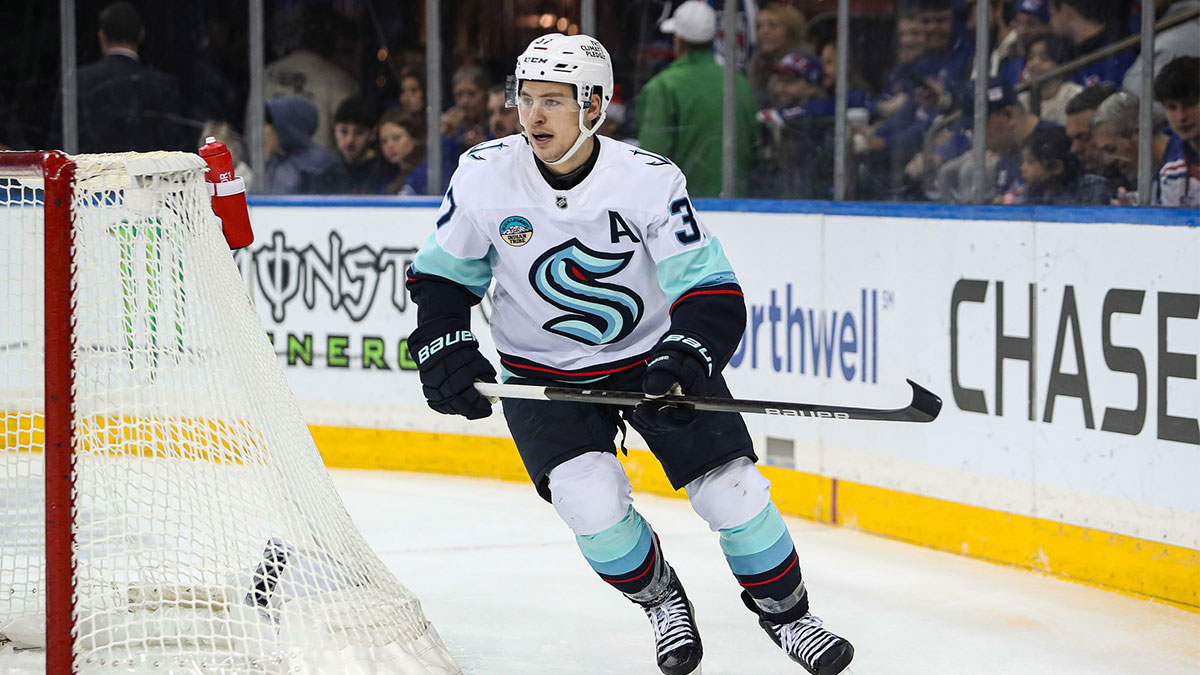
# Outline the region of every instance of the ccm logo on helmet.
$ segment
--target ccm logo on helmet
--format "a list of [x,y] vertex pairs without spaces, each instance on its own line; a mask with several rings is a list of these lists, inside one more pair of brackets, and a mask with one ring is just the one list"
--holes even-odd
[[816,411],[783,410],[775,408],[764,408],[764,412],[769,415],[790,416],[818,418],[843,419],[849,419],[849,414],[841,412]]
[[548,62],[548,59],[541,57],[526,57],[525,61],[529,63],[543,64]]
[[477,340],[470,330],[458,330],[437,338],[429,344],[422,347],[418,353],[418,363],[424,363],[432,356],[444,348],[464,342],[473,342]]

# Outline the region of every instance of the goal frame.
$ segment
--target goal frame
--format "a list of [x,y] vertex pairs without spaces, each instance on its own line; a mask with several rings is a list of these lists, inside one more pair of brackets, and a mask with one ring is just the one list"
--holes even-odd
[[73,457],[74,439],[73,418],[74,402],[71,354],[73,345],[72,298],[72,272],[74,268],[72,195],[76,165],[66,154],[58,151],[0,153],[0,166],[11,174],[42,178],[44,182],[43,204],[44,216],[44,443],[46,607],[46,673],[74,673],[71,631],[74,620],[75,579],[72,572],[74,543],[73,524],[74,507],[72,490],[74,483]]

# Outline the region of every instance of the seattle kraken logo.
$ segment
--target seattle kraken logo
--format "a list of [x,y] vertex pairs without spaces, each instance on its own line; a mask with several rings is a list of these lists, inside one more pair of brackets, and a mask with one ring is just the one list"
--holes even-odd
[[614,275],[626,267],[633,256],[633,252],[617,253],[593,251],[580,243],[576,238],[542,254],[530,271],[530,281],[538,293],[551,304],[570,313],[543,324],[545,330],[586,344],[595,345],[615,342],[629,335],[640,321],[644,308],[642,299],[629,289],[618,285],[604,283],[598,280]]

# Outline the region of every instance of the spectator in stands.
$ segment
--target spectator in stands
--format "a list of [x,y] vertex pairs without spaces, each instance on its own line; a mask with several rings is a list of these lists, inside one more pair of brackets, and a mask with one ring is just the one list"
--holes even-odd
[[1001,43],[993,55],[992,75],[997,76],[1015,86],[1021,81],[1029,46],[1034,38],[1050,32],[1050,23],[1049,0],[1019,0],[1014,10],[1013,29]]
[[955,31],[954,10],[955,0],[917,0],[925,36],[926,53],[918,63],[917,69],[922,79],[932,91],[936,92],[943,104],[943,109],[948,110],[956,97],[960,95],[961,89],[970,73],[974,51],[974,36],[973,31],[968,35],[963,25]]
[[386,112],[379,121],[378,132],[382,156],[388,166],[388,177],[382,192],[386,194],[420,194],[414,191],[405,191],[404,187],[412,174],[426,159],[425,125],[421,116],[401,109],[393,109]]
[[1100,154],[1103,167],[1103,175],[1117,186],[1119,204],[1137,204],[1136,189],[1138,165],[1139,98],[1126,91],[1117,91],[1097,107],[1089,122],[1092,141]]
[[[1051,27],[1054,32],[1072,39],[1075,56],[1087,55],[1107,46],[1124,36],[1119,23],[1113,20],[1113,4],[1107,0],[1050,0]],[[1116,86],[1122,82],[1126,72],[1136,56],[1135,50],[1129,49],[1077,70],[1071,79],[1084,86],[1106,83]]]
[[1155,98],[1163,106],[1171,132],[1164,154],[1164,160],[1158,173],[1155,203],[1166,206],[1200,207],[1200,97],[1200,57],[1178,57],[1162,68],[1154,83]]
[[[141,62],[138,50],[145,36],[141,15],[131,2],[120,1],[108,5],[100,12],[98,37],[102,58],[79,69],[77,75],[79,153],[168,150],[196,150],[192,146],[195,130],[182,125],[183,113],[180,107],[180,86],[178,80]],[[62,128],[56,113],[55,129]]]
[[330,28],[335,25],[329,9],[315,3],[305,6],[303,30],[299,46],[291,52],[267,65],[264,70],[264,96],[267,100],[282,96],[299,96],[309,101],[317,111],[317,125],[312,140],[319,146],[332,152],[336,149],[333,133],[333,121],[338,105],[350,96],[360,93],[358,86],[351,76],[328,60],[328,52],[333,44]]
[[1104,164],[1102,156],[1092,141],[1090,122],[1092,116],[1101,103],[1117,90],[1111,85],[1095,85],[1084,89],[1069,101],[1065,109],[1065,130],[1072,142],[1071,152],[1078,157],[1088,173],[1103,174]]
[[414,114],[423,114],[426,110],[424,76],[420,69],[410,67],[403,70],[400,75],[400,83],[399,101],[401,109]]
[[[1071,59],[1072,55],[1072,44],[1066,37],[1050,33],[1046,33],[1033,38],[1028,47],[1028,56],[1022,79],[1029,80],[1041,76]],[[1082,85],[1057,77],[1040,86],[1040,106],[1039,117],[1063,126],[1066,120],[1066,109],[1068,102],[1083,90]],[[1023,92],[1019,95],[1022,105],[1031,110],[1030,101],[1031,92]]]
[[489,79],[486,72],[478,66],[462,66],[453,74],[451,90],[455,104],[441,115],[442,135],[455,139],[459,147],[465,149],[473,146],[487,139],[488,117],[486,103],[486,95],[489,85]]
[[[673,36],[673,50],[677,59],[646,83],[636,99],[640,146],[650,152],[665,155],[681,169],[687,179],[689,193],[694,197],[716,197],[721,195],[723,97],[718,94],[722,91],[724,69],[713,58],[712,44],[716,31],[716,12],[702,0],[687,0],[676,8],[672,16],[660,26],[662,31]],[[739,73],[736,77],[735,101],[736,127],[735,160],[737,181],[734,196],[746,194],[746,179],[754,155],[757,136],[756,108],[747,78]]]
[[790,52],[811,52],[807,39],[807,22],[803,13],[798,9],[782,2],[773,2],[760,9],[755,21],[756,35],[755,50],[747,65],[747,77],[759,109],[772,106],[768,83],[770,73],[769,68]]
[[[1182,24],[1155,34],[1153,63],[1155,78],[1167,64],[1181,56],[1200,57],[1200,17],[1196,17]],[[1200,0],[1154,0],[1153,5],[1160,20],[1169,19],[1200,8]],[[1126,72],[1122,88],[1141,96],[1141,73],[1144,66],[1144,58],[1140,54]],[[1149,6],[1148,0],[1143,0],[1143,7]]]
[[877,105],[879,115],[884,118],[890,117],[910,103],[913,89],[921,81],[917,74],[916,65],[926,53],[925,35],[919,11],[911,9],[902,13],[897,20],[896,29],[896,63],[889,72],[880,100]]
[[763,124],[764,136],[761,158],[752,170],[754,190],[752,196],[794,199],[827,199],[831,197],[832,180],[833,144],[832,138],[834,106],[825,89],[823,68],[819,59],[812,54],[789,53],[771,67],[769,82],[771,97],[779,107],[764,109],[757,116]]
[[1062,128],[1046,126],[1034,130],[1022,144],[1021,173],[1023,184],[1011,190],[1004,200],[1005,204],[1092,205],[1107,205],[1112,197],[1108,182],[1099,176],[1085,173],[1081,161],[1070,151],[1071,141]]
[[[874,112],[874,104],[870,99],[868,92],[869,86],[855,67],[852,58],[847,74],[848,93],[847,108],[866,108]],[[836,81],[838,65],[836,40],[824,43],[819,51],[820,58],[824,73],[823,87],[828,95],[832,97],[836,92]]]
[[[1019,191],[1023,184],[1021,175],[1022,145],[1036,129],[1058,126],[1030,113],[1020,104],[1011,85],[999,78],[990,78],[986,92],[988,111],[986,134],[986,147],[990,158],[995,156],[994,169],[991,161],[987,161],[989,176],[987,193],[976,198],[982,201],[1002,202],[1010,191]],[[971,188],[974,184],[972,153],[968,151],[939,168],[937,194],[955,201],[969,201],[972,196]],[[962,104],[962,123],[967,129],[973,125],[974,113],[973,81],[965,89]]]
[[266,117],[265,136],[267,159],[263,181],[263,192],[270,194],[326,194],[343,192],[346,181],[345,168],[334,154],[314,142],[313,137],[318,125],[318,113],[316,107],[305,98],[298,96],[283,96],[266,101]]
[[230,153],[234,166],[234,175],[243,179],[246,190],[252,190],[254,175],[252,169],[246,161],[246,154],[242,136],[228,123],[223,121],[210,120],[204,123],[194,148],[199,148],[206,143],[206,139],[211,137],[225,144]]
[[429,183],[429,159],[427,151],[425,115],[406,112],[398,108],[386,112],[380,121],[379,128],[380,143],[384,158],[392,167],[392,177],[384,192],[390,194],[413,195],[441,194],[445,192],[458,163],[459,154],[457,142],[447,137],[442,137],[442,154],[441,185],[432,189]]
[[490,138],[500,138],[521,132],[518,110],[514,107],[506,107],[506,91],[504,85],[497,85],[489,89],[487,99],[488,127]]
[[387,163],[375,150],[376,134],[379,115],[377,108],[361,96],[355,95],[342,102],[337,109],[334,121],[334,131],[337,153],[345,168],[347,176],[345,192],[349,194],[381,194],[389,180],[389,171]]

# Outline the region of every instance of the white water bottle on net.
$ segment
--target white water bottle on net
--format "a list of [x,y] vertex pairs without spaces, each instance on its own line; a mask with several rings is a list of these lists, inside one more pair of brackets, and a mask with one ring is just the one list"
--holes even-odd
[[0,640],[10,653],[45,653],[47,672],[459,673],[459,669],[411,592],[397,581],[353,526],[303,422],[210,206],[202,159],[186,152],[68,157],[53,153],[0,153],[0,546]]

